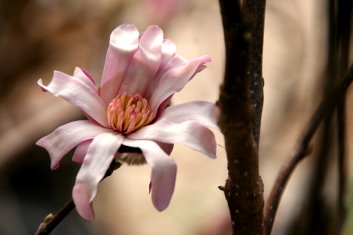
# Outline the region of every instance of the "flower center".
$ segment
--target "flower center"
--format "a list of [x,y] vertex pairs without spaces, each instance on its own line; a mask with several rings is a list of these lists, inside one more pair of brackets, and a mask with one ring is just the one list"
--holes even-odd
[[140,128],[149,124],[153,120],[154,116],[151,110],[147,100],[138,94],[131,96],[125,93],[116,96],[111,102],[108,107],[107,112],[109,126],[113,129],[123,134],[128,134]]

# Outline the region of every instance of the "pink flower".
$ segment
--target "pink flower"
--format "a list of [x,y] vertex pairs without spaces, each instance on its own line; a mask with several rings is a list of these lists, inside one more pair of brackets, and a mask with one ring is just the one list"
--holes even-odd
[[[38,83],[42,88],[78,107],[84,112],[88,119],[71,122],[59,127],[55,131],[39,140],[36,144],[48,150],[50,156],[52,169],[58,168],[60,161],[66,153],[77,146],[72,160],[82,163],[73,190],[73,197],[77,210],[82,217],[91,220],[94,216],[92,202],[97,193],[97,187],[99,182],[104,176],[114,158],[120,161],[135,164],[145,161],[151,166],[152,170],[150,189],[154,206],[160,211],[165,209],[170,201],[174,190],[176,174],[176,164],[169,156],[175,143],[181,143],[212,158],[216,158],[216,144],[214,135],[207,127],[217,128],[216,124],[216,106],[210,102],[196,101],[183,104],[167,106],[174,93],[180,91],[193,76],[205,68],[205,64],[210,61],[210,57],[206,56],[199,57],[188,61],[175,54],[175,44],[168,39],[164,39],[162,30],[157,26],[149,26],[144,33],[140,34],[134,25],[125,24],[119,26],[112,32],[108,49],[100,88],[96,87],[95,82],[89,74],[80,68],[76,68],[72,76],[55,71],[51,83],[45,87],[40,79]],[[141,153],[118,153],[119,148],[124,147],[138,148]]]

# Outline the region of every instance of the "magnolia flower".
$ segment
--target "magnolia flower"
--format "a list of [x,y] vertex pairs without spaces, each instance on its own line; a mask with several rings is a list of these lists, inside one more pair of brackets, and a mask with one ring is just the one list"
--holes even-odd
[[[212,158],[216,158],[216,144],[214,135],[207,127],[216,128],[216,106],[211,102],[198,101],[168,106],[174,93],[180,91],[193,76],[205,68],[205,64],[210,61],[210,57],[204,56],[193,59],[189,61],[175,54],[175,44],[168,39],[164,39],[162,30],[157,26],[150,26],[141,35],[134,25],[124,24],[116,28],[111,35],[100,87],[97,88],[93,79],[84,69],[76,68],[72,76],[56,71],[49,85],[43,85],[41,78],[38,82],[42,89],[62,98],[81,109],[89,120],[74,121],[59,127],[50,134],[39,140],[36,144],[48,150],[51,161],[51,169],[59,168],[59,162],[68,151],[77,146],[72,159],[82,164],[77,176],[72,195],[78,212],[83,217],[87,219],[94,218],[92,202],[97,193],[98,184],[102,179],[113,160],[136,164],[146,161],[152,169],[150,189],[154,206],[160,211],[164,210],[170,202],[174,189],[177,169],[174,160],[169,156],[175,143],[183,144]],[[138,149],[133,153],[120,153],[119,149],[128,148]]]

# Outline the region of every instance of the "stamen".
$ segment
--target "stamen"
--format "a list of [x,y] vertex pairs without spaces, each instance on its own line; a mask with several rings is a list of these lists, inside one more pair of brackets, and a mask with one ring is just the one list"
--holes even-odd
[[133,132],[140,128],[149,124],[154,119],[154,115],[151,111],[150,107],[147,100],[138,94],[131,96],[124,92],[123,94],[116,96],[108,106],[107,113],[109,126],[113,129],[123,134],[128,134]]

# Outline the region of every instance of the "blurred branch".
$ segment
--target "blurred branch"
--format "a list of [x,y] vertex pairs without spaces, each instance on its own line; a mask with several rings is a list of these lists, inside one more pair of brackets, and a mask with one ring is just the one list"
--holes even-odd
[[[343,98],[337,108],[337,123],[338,131],[337,135],[338,141],[338,188],[337,211],[336,234],[341,234],[342,229],[345,221],[346,215],[345,195],[346,191],[347,179],[347,168],[346,164],[347,158],[345,149],[346,147],[345,140],[346,142],[345,133],[346,127],[345,116],[346,112],[345,107],[345,98]],[[338,74],[342,75],[346,70],[348,66],[350,53],[350,47],[351,31],[353,12],[353,5],[352,1],[344,1],[340,0],[342,1],[338,1],[337,14],[337,47],[339,47],[340,59],[336,63]]]
[[247,1],[240,5],[240,1],[234,0],[219,0],[223,24],[226,53],[226,60],[224,80],[219,99],[219,106],[221,111],[218,122],[225,139],[225,144],[228,161],[228,177],[224,190],[225,196],[229,206],[234,234],[262,234],[263,204],[263,184],[259,175],[258,146],[263,95],[262,90],[263,83],[262,74],[262,49],[265,1]]
[[[64,207],[59,210],[59,212],[54,215],[50,213],[50,214],[45,217],[43,221],[39,226],[37,231],[34,235],[45,235],[50,234],[55,227],[75,208],[75,205],[72,199],[66,203]],[[111,175],[116,170],[121,167],[121,163],[116,161],[113,161],[107,171],[103,179],[102,180]]]
[[265,207],[264,216],[264,224],[265,234],[269,235],[271,232],[274,220],[278,207],[280,200],[286,185],[288,181],[290,176],[298,164],[310,151],[309,144],[314,134],[323,118],[330,114],[333,110],[336,105],[341,101],[353,79],[353,66],[351,66],[348,72],[344,78],[342,82],[331,94],[326,96],[321,103],[315,112],[312,116],[303,132],[302,137],[298,143],[297,147],[293,154],[282,167],[280,172],[274,185]]
[[[346,212],[345,204],[346,180],[346,172],[345,133],[345,97],[342,98],[337,105],[336,112],[332,112],[324,118],[323,131],[318,144],[319,150],[314,158],[311,171],[311,181],[308,186],[308,192],[305,201],[292,226],[293,234],[340,234],[345,220]],[[341,81],[348,68],[349,48],[350,35],[351,27],[352,1],[332,0],[326,0],[327,19],[327,39],[326,74],[324,84],[324,97],[332,94],[333,88],[337,86]],[[329,182],[327,178],[330,173],[336,169],[329,167],[337,160],[337,176],[337,194],[336,207],[333,203],[331,199],[325,196],[324,189]]]
[[344,98],[343,98],[337,108],[337,112],[338,142],[338,184],[337,213],[336,234],[340,235],[345,221],[346,215],[345,195],[347,182],[346,178],[347,178],[346,156],[345,145],[346,147],[345,140],[345,131],[346,127],[345,122],[345,105],[346,103]]

